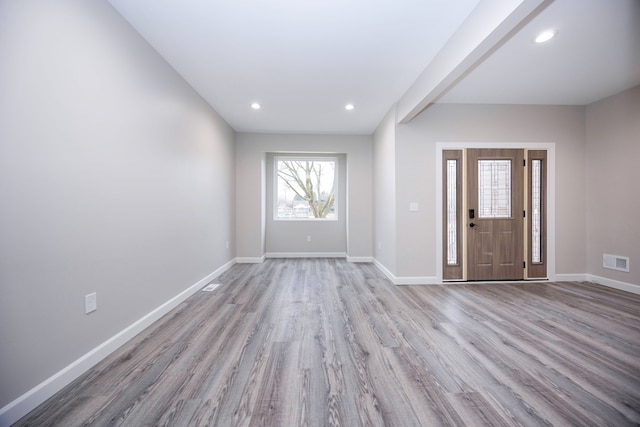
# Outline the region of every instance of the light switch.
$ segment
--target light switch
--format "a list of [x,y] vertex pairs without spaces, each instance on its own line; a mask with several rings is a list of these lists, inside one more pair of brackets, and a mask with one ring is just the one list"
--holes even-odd
[[410,205],[410,212],[415,212],[419,211],[419,204],[415,202],[411,202]]
[[97,310],[97,293],[95,292],[85,296],[85,314],[88,314],[92,312]]

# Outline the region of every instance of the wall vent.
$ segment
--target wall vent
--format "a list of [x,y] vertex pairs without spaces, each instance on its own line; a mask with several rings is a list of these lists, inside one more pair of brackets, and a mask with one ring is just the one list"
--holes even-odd
[[629,258],[615,255],[607,254],[603,254],[603,267],[606,268],[620,271],[629,272]]

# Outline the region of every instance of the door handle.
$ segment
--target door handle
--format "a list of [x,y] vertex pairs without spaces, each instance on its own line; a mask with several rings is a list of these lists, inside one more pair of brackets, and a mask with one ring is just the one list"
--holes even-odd
[[468,225],[472,228],[476,226],[476,224],[472,222],[473,223],[471,223]]

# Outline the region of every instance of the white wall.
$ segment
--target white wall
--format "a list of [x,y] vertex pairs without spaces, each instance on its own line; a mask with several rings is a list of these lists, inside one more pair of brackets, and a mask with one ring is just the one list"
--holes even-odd
[[[347,255],[353,258],[372,257],[372,141],[370,136],[348,135],[321,135],[261,134],[241,133],[236,136],[236,227],[237,255],[240,261],[251,260],[258,260],[265,255],[266,248],[269,243],[265,243],[266,230],[264,218],[272,213],[266,211],[266,153],[289,152],[324,153],[344,153],[347,161],[346,195],[347,199]],[[306,248],[303,252],[325,252],[327,248],[322,239],[312,240],[308,246],[304,236],[318,234],[317,227],[323,225],[312,222],[308,222],[295,231],[296,241],[302,239],[305,246],[301,247],[294,242],[283,241],[290,246],[275,245],[270,248],[281,252],[295,251]]]
[[[586,273],[586,234],[585,137],[585,107],[473,105],[437,104],[430,107],[408,124],[396,126],[396,145],[395,149],[396,179],[397,266],[396,277],[433,277],[437,275],[436,246],[436,205],[435,143],[440,142],[543,142],[556,144],[556,272],[560,274]],[[419,202],[420,211],[409,212],[409,202]]]
[[[599,101],[587,107],[587,213],[587,268],[589,274],[630,284],[640,285],[640,229],[638,222],[640,207],[640,168],[637,163],[640,158],[640,85],[620,94]],[[602,268],[602,257],[603,253],[630,257],[630,269],[628,273]]]
[[[0,404],[1,408],[171,298],[234,258],[234,132],[105,1],[61,0],[0,1]],[[97,291],[98,311],[84,315],[84,296]]]

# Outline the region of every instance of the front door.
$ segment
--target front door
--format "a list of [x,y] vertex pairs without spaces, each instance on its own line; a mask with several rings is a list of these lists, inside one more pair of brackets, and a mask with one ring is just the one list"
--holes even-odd
[[468,149],[467,154],[466,228],[467,238],[467,280],[522,280],[524,276],[523,256],[524,248],[523,218],[524,194],[524,149]]

